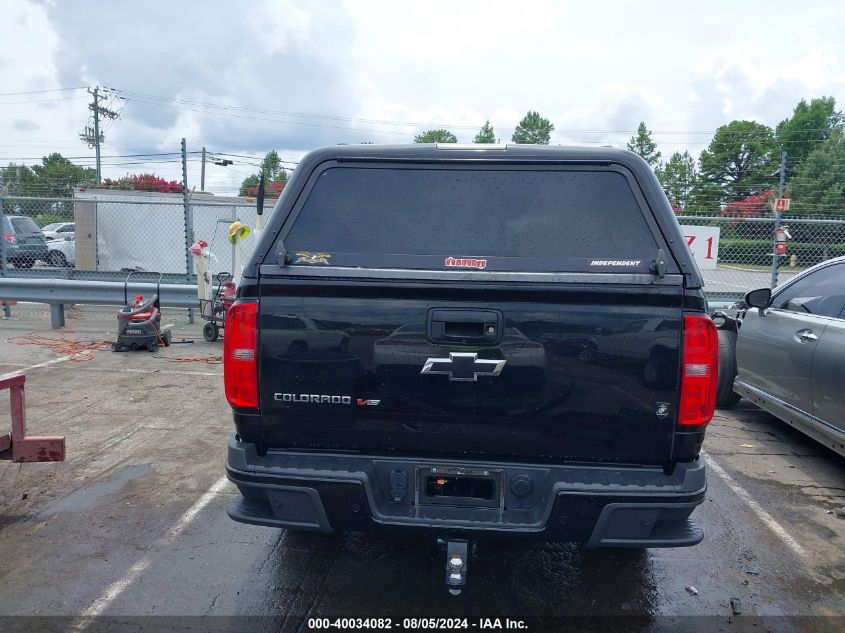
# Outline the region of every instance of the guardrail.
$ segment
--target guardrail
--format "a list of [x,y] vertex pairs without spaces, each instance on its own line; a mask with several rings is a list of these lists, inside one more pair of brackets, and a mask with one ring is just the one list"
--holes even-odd
[[[68,304],[124,305],[124,283],[118,282],[65,280],[61,279],[0,278],[0,300],[15,300],[49,304],[51,313],[51,327],[58,328],[65,326],[64,307]],[[196,286],[189,284],[170,284],[161,284],[161,294],[160,299],[163,306],[187,308],[192,322],[191,310],[199,306]],[[729,293],[707,293],[711,310],[728,308],[737,299]],[[133,281],[129,286],[129,295],[140,293],[148,296],[156,291],[156,283]]]
[[[65,326],[64,309],[66,304],[124,305],[124,283],[113,281],[83,281],[51,278],[0,278],[0,299],[8,301],[13,300],[50,304],[51,326],[57,328]],[[199,307],[196,285],[188,284],[161,283],[161,305],[193,309]],[[156,292],[157,284],[149,281],[133,281],[129,285],[129,294],[143,294],[148,296]]]

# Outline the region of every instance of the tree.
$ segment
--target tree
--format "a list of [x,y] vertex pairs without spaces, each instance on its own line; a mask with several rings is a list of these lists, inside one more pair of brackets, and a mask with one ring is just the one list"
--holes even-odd
[[[27,166],[11,164],[0,170],[0,192],[5,191],[8,195],[72,199],[74,188],[87,187],[96,181],[96,170],[76,165],[56,152],[43,157],[40,165]],[[24,200],[14,202],[13,212],[29,215],[42,226],[47,223],[60,220],[72,213],[73,203],[68,201],[56,201],[47,203],[35,200]]]
[[269,197],[273,197],[281,191],[287,181],[287,173],[278,154],[274,149],[267,153],[262,161],[259,172],[251,175],[247,177],[242,181],[239,192],[239,196],[253,196],[257,195],[257,190],[260,180],[260,175],[263,171],[265,179],[265,194]]
[[841,216],[845,214],[845,133],[840,129],[833,132],[831,137],[810,153],[798,169],[798,173],[790,181],[790,191],[794,201],[789,212],[799,212],[834,213]]
[[282,166],[281,160],[278,154],[275,150],[272,150],[267,153],[261,164],[261,169],[265,176],[265,182],[272,182],[287,181],[287,175],[285,170]]
[[42,159],[42,165],[33,165],[32,170],[34,177],[30,184],[30,190],[24,195],[34,195],[48,197],[71,197],[75,188],[91,186],[96,180],[96,171],[90,168],[79,166],[57,153],[52,153]]
[[429,130],[414,137],[414,143],[457,143],[457,139],[455,135],[449,131],[444,129],[432,129],[434,130]]
[[721,187],[703,177],[700,170],[696,175],[684,209],[684,213],[690,215],[700,215],[711,216],[716,215],[720,212],[723,196],[723,191]]
[[842,128],[843,114],[837,111],[834,97],[823,97],[816,99],[812,99],[809,104],[803,98],[795,108],[791,117],[782,121],[777,125],[775,133],[779,145],[782,151],[787,151],[788,157],[788,164],[793,168],[798,167],[811,152],[822,142],[830,138],[834,130]]
[[[286,185],[286,181],[278,181],[267,184],[265,180],[265,198],[278,198]],[[259,181],[255,180],[255,185],[251,185],[244,188],[242,184],[242,193],[239,195],[250,197],[256,197],[258,194]]]
[[689,201],[689,197],[693,189],[697,175],[695,161],[687,150],[682,153],[678,152],[673,153],[668,162],[662,167],[657,169],[656,174],[673,208],[677,210],[687,208]]
[[495,143],[496,141],[493,128],[489,120],[487,120],[473,139],[473,143]]
[[734,121],[717,129],[708,148],[702,151],[699,160],[699,173],[694,194],[697,206],[717,211],[722,204],[743,199],[766,190],[775,183],[779,157],[777,143],[772,130],[767,126],[751,121]]
[[33,186],[36,177],[34,173],[28,166],[10,163],[7,167],[0,168],[0,195],[20,196],[33,195],[37,195]]
[[763,217],[771,215],[771,203],[775,195],[774,191],[770,190],[751,195],[742,200],[727,203],[719,214],[724,217],[739,218],[745,219],[755,217]]
[[42,158],[41,164],[30,167],[23,165],[10,164],[4,168],[0,169],[0,189],[6,188],[9,195],[53,197],[70,197],[76,187],[87,187],[96,181],[96,170],[76,165],[56,152]]
[[182,193],[183,189],[183,184],[175,180],[169,181],[154,174],[150,173],[128,175],[115,180],[108,178],[104,179],[101,185],[98,185],[93,188],[104,189],[128,190],[165,193]]
[[641,121],[638,127],[636,135],[631,138],[627,145],[627,149],[639,155],[654,169],[658,168],[661,154],[657,149],[657,145],[653,140],[651,136],[652,132],[647,127],[644,121]]
[[517,126],[512,137],[512,142],[519,144],[542,144],[547,145],[550,140],[550,134],[555,129],[553,124],[547,119],[543,117],[536,111],[529,111]]

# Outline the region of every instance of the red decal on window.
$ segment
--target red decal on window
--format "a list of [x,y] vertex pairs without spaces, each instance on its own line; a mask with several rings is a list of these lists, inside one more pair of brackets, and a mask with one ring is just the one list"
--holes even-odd
[[463,258],[459,258],[447,257],[444,261],[445,266],[450,267],[455,267],[481,269],[486,268],[487,263],[487,259]]

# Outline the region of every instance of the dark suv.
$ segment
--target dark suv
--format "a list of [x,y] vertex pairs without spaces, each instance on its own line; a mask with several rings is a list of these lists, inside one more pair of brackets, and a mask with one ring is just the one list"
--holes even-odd
[[31,268],[37,260],[46,261],[48,249],[45,236],[33,219],[27,216],[10,215],[2,217],[2,235],[6,261],[18,268]]
[[[266,223],[227,317],[224,359],[226,397],[234,411],[236,435],[229,442],[227,473],[243,495],[228,508],[231,518],[247,523],[313,531],[417,531],[446,543],[448,588],[457,592],[466,579],[467,554],[475,541],[486,538],[584,542],[590,547],[671,547],[696,545],[704,534],[689,516],[705,496],[705,472],[698,453],[715,404],[718,344],[715,326],[707,314],[702,281],[676,219],[653,172],[641,158],[627,151],[533,146],[341,146],[317,150],[304,157]],[[320,346],[322,332],[298,332],[307,345],[294,347],[281,315],[322,323],[330,332],[343,332],[344,347]]]

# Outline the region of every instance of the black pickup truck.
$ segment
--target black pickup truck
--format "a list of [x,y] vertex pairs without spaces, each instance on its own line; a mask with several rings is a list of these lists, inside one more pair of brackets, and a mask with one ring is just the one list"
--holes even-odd
[[258,240],[225,325],[224,362],[226,396],[233,409],[236,433],[228,446],[227,474],[243,495],[228,508],[231,518],[246,523],[328,533],[348,531],[417,531],[447,544],[446,582],[454,594],[464,585],[471,544],[485,538],[584,542],[589,547],[668,547],[696,545],[704,535],[689,515],[702,502],[706,486],[700,447],[714,408],[718,362],[717,330],[707,314],[700,276],[675,217],[651,169],[632,152],[607,149],[452,144],[404,146],[339,146],[314,150],[300,162]]

